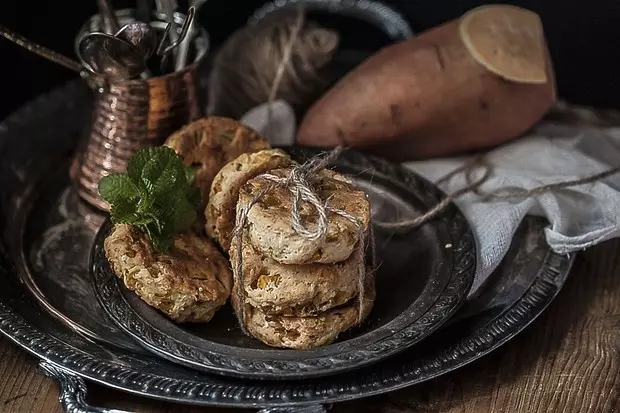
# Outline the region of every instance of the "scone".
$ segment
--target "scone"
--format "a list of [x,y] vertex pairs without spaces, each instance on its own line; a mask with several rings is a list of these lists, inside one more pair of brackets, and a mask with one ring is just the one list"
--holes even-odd
[[[278,187],[265,194],[249,211],[247,217],[247,232],[251,243],[264,255],[284,264],[333,263],[339,262],[347,259],[357,246],[361,232],[353,221],[333,212],[328,212],[328,223],[326,236],[322,239],[310,240],[298,234],[293,228],[291,220],[292,198],[289,188]],[[321,170],[319,174],[320,180],[315,189],[322,202],[327,201],[328,206],[343,211],[358,220],[362,233],[367,230],[370,219],[370,204],[365,193],[352,185],[341,175],[329,170]],[[240,190],[237,210],[248,206],[255,197],[272,184],[272,180],[259,176],[247,182]],[[302,202],[300,213],[302,220],[306,226],[315,229],[317,224],[316,209],[306,202]],[[286,178],[290,171],[286,169],[272,170],[268,173],[280,177]]]
[[213,180],[222,167],[242,154],[256,152],[270,147],[268,141],[234,119],[219,117],[205,117],[192,122],[170,136],[164,144],[174,150],[182,158],[184,165],[197,167],[195,184],[201,191],[202,200],[201,211],[205,207]]
[[[258,309],[263,313],[270,315],[292,315],[301,316],[316,315],[327,310],[340,306],[348,302],[358,295],[358,283],[360,276],[360,266],[365,269],[365,264],[361,262],[358,254],[352,254],[347,260],[334,264],[284,265],[262,255],[244,237],[243,244],[242,268],[243,278],[243,292],[247,304]],[[231,260],[233,268],[234,283],[238,284],[239,280],[235,265],[238,255],[237,246],[234,242],[230,250]]]
[[268,171],[290,166],[294,163],[285,152],[277,149],[273,149],[243,154],[222,168],[213,180],[207,206],[205,210],[206,224],[205,228],[208,235],[218,242],[224,251],[228,251],[230,247],[230,238],[235,225],[235,212],[240,188],[249,180]]
[[169,254],[159,254],[154,251],[146,235],[128,225],[121,224],[115,226],[104,242],[104,248],[106,256],[114,273],[123,280],[128,289],[135,291],[147,304],[158,309],[177,322],[201,323],[210,321],[216,310],[226,302],[230,294],[232,286],[232,277],[228,261],[209,240],[199,237],[191,232],[178,235],[174,241],[174,247]]
[[[245,322],[248,332],[254,337],[266,344],[273,347],[297,349],[305,349],[314,348],[330,344],[343,332],[359,324],[358,322],[364,321],[369,314],[373,306],[375,298],[375,292],[374,279],[370,271],[366,278],[366,284],[364,298],[362,304],[362,318],[358,320],[360,306],[357,298],[342,306],[327,311],[316,316],[299,317],[299,316],[268,315],[249,305],[245,305]],[[237,299],[233,294],[231,301],[234,309],[238,312],[239,306]]]

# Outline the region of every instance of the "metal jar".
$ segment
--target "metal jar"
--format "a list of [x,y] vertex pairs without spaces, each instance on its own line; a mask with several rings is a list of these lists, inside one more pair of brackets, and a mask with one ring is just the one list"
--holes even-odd
[[[197,69],[209,50],[209,38],[205,30],[195,25],[193,44],[194,50],[194,58],[185,69],[165,75],[151,78],[122,81],[110,81],[103,87],[96,91],[93,109],[93,115],[86,138],[81,144],[71,169],[71,177],[81,198],[99,209],[108,210],[109,205],[99,197],[98,184],[101,178],[112,173],[124,172],[128,161],[137,150],[147,147],[161,145],[169,135],[188,123],[199,118],[204,114],[198,95]],[[100,31],[100,16],[96,15],[89,19],[76,38],[76,47],[84,34],[95,31]],[[133,10],[126,9],[115,12],[121,26],[134,21]],[[155,20],[150,24],[159,30],[163,30],[166,24],[161,15],[155,14]],[[175,21],[181,24],[186,16],[175,12]]]

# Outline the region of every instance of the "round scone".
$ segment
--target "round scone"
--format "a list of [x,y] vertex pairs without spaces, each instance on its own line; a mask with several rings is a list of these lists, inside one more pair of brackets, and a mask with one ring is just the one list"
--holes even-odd
[[195,185],[200,189],[202,198],[202,210],[206,205],[213,179],[222,167],[242,154],[256,152],[270,147],[268,141],[236,120],[222,117],[205,117],[192,122],[170,136],[164,144],[174,150],[182,158],[184,165],[197,167]]
[[[319,264],[291,265],[281,264],[260,254],[244,237],[242,256],[243,292],[246,303],[266,314],[271,315],[276,314],[302,316],[315,315],[346,303],[358,295],[358,283],[360,276],[360,265],[365,270],[365,264],[358,254],[352,254],[347,260],[332,264]],[[238,255],[237,246],[234,242],[230,250],[234,282],[238,284],[239,280],[235,265]]]
[[230,237],[235,225],[235,210],[240,188],[249,180],[259,175],[272,170],[291,166],[294,162],[284,151],[277,149],[271,149],[252,153],[243,154],[223,167],[215,177],[212,184],[208,202],[205,210],[206,224],[205,228],[208,235],[218,242],[224,251],[228,251],[230,247]]
[[[366,278],[366,287],[361,309],[362,317],[358,320],[360,308],[358,297],[343,306],[332,309],[318,315],[305,317],[280,315],[269,315],[249,305],[245,305],[245,324],[250,335],[264,343],[273,347],[297,349],[308,349],[327,345],[335,341],[339,334],[357,325],[368,317],[372,309],[376,294],[373,275],[369,272]],[[237,313],[239,308],[237,298],[233,294],[231,302]]]
[[[329,211],[326,236],[317,240],[309,240],[298,234],[293,228],[291,214],[293,200],[290,190],[284,187],[277,187],[265,194],[247,213],[247,232],[251,243],[264,255],[284,264],[334,263],[346,260],[356,247],[360,236],[360,232],[355,222],[336,213]],[[328,201],[330,207],[342,211],[356,218],[363,233],[367,230],[370,219],[370,205],[366,194],[352,185],[345,177],[330,170],[321,170],[319,174],[319,181],[315,188],[318,195],[322,202]],[[240,190],[237,211],[246,208],[256,196],[272,185],[272,181],[259,175],[245,184]],[[312,230],[317,228],[317,216],[316,209],[306,202],[301,202],[300,215],[303,223]],[[290,172],[286,168],[268,172],[279,177],[287,177]]]
[[232,277],[228,261],[209,240],[200,237],[190,232],[178,235],[174,241],[174,248],[167,254],[155,253],[147,236],[130,225],[116,225],[103,243],[106,256],[114,273],[123,280],[126,286],[137,294],[149,305],[161,311],[176,322],[204,323],[210,321],[218,308],[225,304],[230,294],[232,286]]

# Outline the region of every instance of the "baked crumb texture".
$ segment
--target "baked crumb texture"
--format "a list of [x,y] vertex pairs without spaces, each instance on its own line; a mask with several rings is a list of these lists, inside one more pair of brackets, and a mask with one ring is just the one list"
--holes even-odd
[[[240,252],[234,239],[229,251],[233,269],[234,291],[241,292],[232,296],[233,308],[242,319],[249,334],[270,346],[283,348],[308,349],[330,344],[343,332],[357,325],[367,317],[373,306],[375,296],[374,275],[370,270],[363,271],[364,281],[360,279],[360,268],[367,268],[356,252],[362,233],[366,233],[370,220],[370,205],[365,193],[355,188],[345,177],[329,170],[322,170],[317,188],[318,196],[332,207],[341,210],[358,219],[361,229],[350,220],[332,212],[328,213],[327,237],[313,241],[300,236],[291,226],[292,197],[288,188],[278,187],[269,191],[249,211]],[[273,184],[272,180],[258,174],[240,187],[237,206],[237,213],[252,202],[255,197]],[[303,203],[300,213],[304,226],[316,228],[316,212],[308,203]],[[286,178],[291,171],[287,167],[268,171],[279,178]],[[240,253],[242,258],[240,272],[236,265]],[[360,298],[360,281],[365,287]]]

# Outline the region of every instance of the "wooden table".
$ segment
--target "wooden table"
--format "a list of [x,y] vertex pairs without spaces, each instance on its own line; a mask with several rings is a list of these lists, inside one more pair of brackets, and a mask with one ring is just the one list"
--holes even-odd
[[[611,241],[588,250],[579,256],[569,280],[557,299],[539,319],[519,336],[499,350],[467,367],[428,383],[386,395],[354,402],[335,405],[331,411],[337,413],[402,413],[407,412],[440,413],[617,413],[620,409],[620,241]],[[55,382],[37,373],[35,359],[19,349],[2,337],[0,343],[0,413],[61,413]],[[191,408],[140,399],[102,388],[92,388],[90,394],[94,405],[145,413],[219,413],[232,411],[212,408]]]

